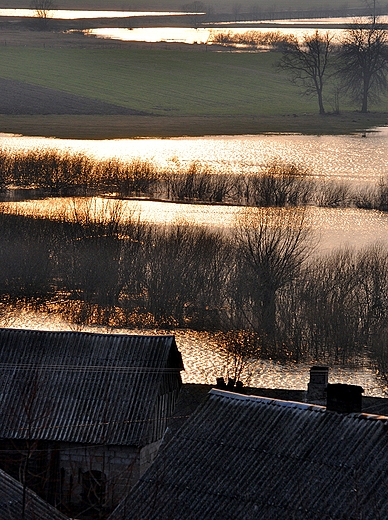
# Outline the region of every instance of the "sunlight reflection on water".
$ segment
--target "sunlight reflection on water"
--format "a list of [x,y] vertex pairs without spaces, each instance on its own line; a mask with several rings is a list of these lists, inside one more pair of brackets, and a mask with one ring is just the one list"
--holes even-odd
[[[199,332],[188,330],[177,330],[172,332],[176,338],[177,344],[182,356],[185,368],[182,377],[184,383],[216,384],[216,378],[225,375],[225,359],[215,347],[211,335],[204,332]],[[310,364],[283,364],[270,361],[259,361],[250,368],[250,385],[260,388],[280,388],[306,390],[309,379]],[[36,313],[28,311],[23,311],[19,313],[14,313],[0,320],[0,326],[5,327],[22,328],[46,330],[72,330],[104,333],[151,334],[160,334],[160,331],[152,330],[134,330],[101,328],[73,327],[67,322],[52,314]],[[351,368],[331,367],[329,373],[329,382],[353,384],[363,386],[365,395],[384,397],[384,387],[373,369],[366,367],[350,369]]]
[[[306,213],[306,222],[319,240],[316,254],[328,253],[337,248],[349,247],[359,249],[379,242],[388,244],[388,214],[377,211],[348,208],[340,209],[309,207]],[[187,223],[227,231],[235,227],[239,217],[245,211],[244,207],[220,205],[187,204],[138,200],[122,201],[124,215],[128,215],[135,220],[139,219],[144,222],[159,224]],[[4,202],[1,206],[11,212],[17,212],[27,215],[56,218],[59,214],[71,219],[76,206],[78,215],[84,199],[55,198],[48,198],[38,201],[34,200],[19,202]],[[101,207],[103,199],[97,198],[96,208]]]
[[[308,34],[314,34],[317,29],[307,28],[264,27],[256,26],[249,27],[245,25],[243,28],[230,27],[216,28],[206,28],[202,27],[198,28],[160,27],[150,27],[127,29],[129,28],[99,28],[86,30],[85,35],[93,35],[100,38],[109,39],[115,39],[123,41],[148,42],[150,43],[163,42],[169,42],[191,44],[212,44],[213,37],[219,34],[228,33],[232,35],[242,34],[246,32],[256,31],[263,34],[268,33],[279,32],[284,35],[294,35],[299,38]],[[343,33],[343,29],[331,29],[330,33],[334,36],[338,37]]]
[[[354,18],[316,18],[314,19],[296,19],[249,21],[222,22],[219,26],[209,23],[197,28],[187,27],[141,27],[132,29],[119,27],[113,28],[95,28],[88,30],[86,34],[108,39],[117,39],[123,41],[150,42],[173,42],[191,44],[211,44],[214,36],[227,33],[234,36],[248,32],[258,32],[263,34],[276,32],[286,36],[294,35],[298,38],[314,34],[317,29],[324,32],[329,31],[331,35],[338,39],[343,35],[345,29],[337,27],[352,23]],[[388,17],[379,17],[380,23],[386,23]],[[368,18],[359,18],[367,22]]]
[[[211,166],[215,172],[230,172],[250,173],[275,157],[280,157],[307,165],[316,177],[373,184],[386,172],[387,143],[388,129],[384,128],[363,138],[359,135],[334,137],[330,136],[276,135],[229,137],[219,137],[90,141],[65,140],[0,135],[0,147],[9,150],[52,148],[73,152],[80,152],[99,158],[117,157],[122,160],[130,160],[134,158],[149,159],[163,167],[179,164],[186,166],[193,161],[198,160]],[[379,240],[387,242],[388,215],[375,211],[368,211],[349,208],[345,209],[311,208],[308,213],[308,220],[312,227],[321,237],[320,252],[325,252],[337,247],[347,245],[361,247]],[[125,201],[129,213],[139,212],[142,220],[160,223],[176,222],[183,219],[193,223],[225,227],[233,226],[236,216],[244,209],[237,207],[178,204],[144,201]],[[218,376],[223,374],[224,360],[212,347],[210,336],[189,331],[178,331],[176,335],[186,368],[183,378],[185,382],[207,383],[213,384]],[[309,365],[284,365],[268,362],[260,362],[253,368],[251,384],[258,387],[270,387],[305,389],[309,376]],[[349,370],[333,368],[330,373],[330,381],[358,384],[364,388],[366,395],[383,396],[382,384],[371,369]],[[28,313],[18,312],[2,321],[3,326],[69,330],[70,325],[53,314]],[[18,211],[55,216],[57,210],[53,204],[70,208],[73,200],[65,199],[46,200],[17,203]]]
[[202,28],[190,28],[168,27],[157,28],[153,27],[135,28],[131,29],[121,28],[103,28],[91,29],[87,31],[87,35],[93,35],[100,38],[109,39],[115,39],[123,41],[150,42],[148,43],[163,42],[171,42],[191,44],[197,43],[206,44],[213,32],[225,32]]
[[[4,135],[0,135],[0,148],[11,151],[35,149],[54,149],[85,154],[99,159],[116,158],[124,161],[138,158],[151,161],[160,168],[185,168],[194,161],[207,165],[216,173],[253,173],[275,158],[295,162],[308,167],[312,175],[319,179],[332,179],[343,182],[351,182],[356,186],[368,185],[375,186],[383,175],[387,174],[386,160],[388,156],[388,128],[384,127],[370,133],[363,139],[360,134],[344,136],[317,136],[295,135],[224,136],[196,138],[93,140],[67,140]],[[387,242],[387,215],[381,212],[348,208],[344,209],[312,208],[309,212],[309,223],[321,238],[320,251],[328,251],[334,247],[345,246],[363,247],[376,241]],[[183,220],[197,224],[227,227],[233,225],[236,216],[243,209],[230,206],[220,206],[177,204],[143,201],[125,203],[132,211],[140,211],[142,220],[159,223],[168,223]],[[42,201],[19,203],[19,207],[30,213],[39,212],[43,215],[55,215],[54,205],[68,204],[69,201],[47,199]]]
[[[125,18],[132,17],[155,16],[173,16],[186,15],[189,13],[177,12],[147,11],[142,12],[140,11],[116,11],[102,10],[98,11],[92,10],[74,10],[52,9],[47,9],[49,18],[70,20],[81,19],[112,18]],[[9,17],[32,17],[36,16],[36,9],[20,9],[4,8],[0,10],[0,16]]]
[[0,148],[9,150],[52,149],[84,153],[99,159],[116,158],[127,160],[138,158],[151,161],[163,168],[178,164],[185,166],[195,161],[200,162],[213,168],[215,172],[251,173],[276,157],[289,162],[294,162],[307,166],[312,174],[318,178],[334,179],[340,181],[350,181],[376,183],[387,173],[388,141],[388,127],[384,127],[368,133],[366,139],[360,134],[337,136],[311,136],[295,134],[279,135],[212,136],[191,138],[149,139],[77,140],[0,135]]

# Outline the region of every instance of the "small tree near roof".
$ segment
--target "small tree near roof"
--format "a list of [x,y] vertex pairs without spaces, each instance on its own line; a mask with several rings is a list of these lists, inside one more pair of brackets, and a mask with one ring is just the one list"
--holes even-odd
[[[256,363],[261,354],[261,344],[259,336],[254,332],[243,330],[230,330],[224,333],[218,333],[216,336],[217,343],[225,356],[226,372],[227,377],[235,382],[240,382],[243,376],[252,364]],[[245,383],[250,382],[246,380]]]

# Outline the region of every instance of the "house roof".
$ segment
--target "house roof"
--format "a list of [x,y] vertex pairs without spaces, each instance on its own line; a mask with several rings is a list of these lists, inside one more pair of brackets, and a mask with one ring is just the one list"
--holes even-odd
[[129,495],[110,516],[108,520],[151,519],[165,520],[172,518],[176,520],[215,519],[306,520],[362,519],[388,518],[388,472],[387,468],[388,446],[388,418],[359,413],[345,414],[327,411],[325,407],[212,390],[205,401],[163,449],[154,463],[135,486]]
[[29,520],[68,520],[66,516],[62,514],[56,509],[50,505],[29,489],[26,490],[24,516],[22,516],[23,500],[23,486],[9,475],[0,469],[0,520],[20,519]]
[[153,441],[155,406],[162,387],[180,385],[180,372],[183,368],[182,361],[173,336],[149,336],[68,332],[56,332],[10,329],[0,329],[0,438],[31,439],[85,443],[141,446]]

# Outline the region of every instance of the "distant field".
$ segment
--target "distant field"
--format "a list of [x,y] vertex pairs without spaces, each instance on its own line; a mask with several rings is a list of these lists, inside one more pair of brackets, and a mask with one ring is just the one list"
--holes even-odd
[[[123,48],[39,48],[7,45],[0,47],[0,84],[2,91],[0,102],[0,132],[83,138],[192,135],[277,132],[328,133],[343,133],[388,124],[388,97],[372,109],[380,112],[366,115],[357,114],[343,99],[340,103],[341,116],[319,118],[316,100],[301,97],[299,92],[275,66],[280,56],[275,53],[243,53],[148,49]],[[329,113],[332,109],[330,89],[328,87],[326,108]]]
[[196,52],[125,49],[40,49],[16,47],[0,47],[0,77],[24,82],[121,106],[130,109],[158,115],[196,116],[275,115],[318,111],[313,99],[302,98],[299,93],[276,68],[279,57],[276,53],[262,53]]
[[[208,8],[210,7],[217,13],[235,13],[236,9],[240,12],[266,11],[281,10],[313,10],[317,11],[321,10],[345,8],[365,8],[366,4],[365,0],[349,0],[341,5],[335,0],[322,0],[319,2],[308,0],[277,0],[275,3],[269,0],[223,0],[203,0],[203,4]],[[164,11],[168,10],[179,11],[186,9],[194,2],[190,0],[111,0],[108,2],[105,0],[56,0],[55,5],[60,9],[72,9],[109,10],[113,9],[122,10],[138,10],[142,11],[151,10]],[[9,8],[30,8],[31,1],[27,0],[0,0],[0,7]]]

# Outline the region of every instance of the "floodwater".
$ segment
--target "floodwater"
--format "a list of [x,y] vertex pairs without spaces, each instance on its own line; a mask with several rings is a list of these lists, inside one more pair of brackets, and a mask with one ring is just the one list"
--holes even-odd
[[[197,44],[212,44],[214,37],[218,34],[227,33],[233,35],[241,34],[252,31],[257,31],[261,33],[265,33],[278,32],[285,35],[294,35],[299,38],[305,35],[310,35],[316,32],[315,28],[307,28],[286,27],[282,26],[269,28],[267,23],[262,25],[244,25],[244,27],[230,27],[226,26],[221,28],[211,27],[188,28],[180,27],[158,27],[130,28],[103,28],[89,29],[84,33],[88,36],[94,36],[105,39],[114,39],[122,41],[143,42],[154,43],[159,42],[174,43]],[[343,29],[334,28],[329,30],[333,36],[338,37],[343,33]]]
[[[315,254],[319,255],[329,253],[335,249],[348,247],[358,249],[367,247],[376,243],[388,244],[388,215],[379,211],[365,210],[350,208],[326,208],[312,207],[307,209],[305,221],[312,231],[318,243]],[[163,224],[188,223],[228,232],[234,228],[242,214],[246,211],[244,207],[224,205],[187,204],[138,200],[122,201],[123,214],[146,223]],[[53,199],[48,198],[37,201],[31,200],[20,202],[2,202],[2,207],[10,212],[17,212],[21,214],[53,218],[59,215],[65,215],[71,219],[76,207],[78,215],[84,206],[84,199],[57,198]],[[114,200],[108,199],[96,198],[91,205],[97,212],[99,207],[107,208],[108,203],[116,204]]]
[[[42,148],[84,153],[97,159],[116,158],[124,161],[138,158],[151,161],[164,168],[186,166],[194,161],[198,161],[211,167],[215,173],[249,173],[258,170],[267,162],[276,158],[299,163],[307,166],[312,174],[323,182],[330,179],[365,186],[373,186],[387,173],[386,160],[388,156],[388,128],[379,128],[363,137],[359,134],[344,136],[265,135],[257,136],[229,136],[165,139],[134,139],[91,141],[50,139],[7,135],[0,135],[0,148],[12,151]],[[327,252],[334,248],[345,246],[363,247],[378,240],[387,243],[388,233],[388,215],[377,211],[360,210],[353,208],[340,209],[312,208],[308,210],[308,221],[321,238],[320,252]],[[142,220],[159,223],[181,221],[224,227],[233,226],[238,215],[244,209],[238,207],[182,204],[145,201],[126,201],[130,213],[138,212]],[[216,377],[224,375],[225,360],[215,348],[211,336],[205,333],[199,334],[192,331],[176,331],[177,342],[182,354],[186,369],[183,378],[185,382],[215,383]],[[309,365],[285,365],[260,361],[251,367],[250,384],[259,387],[272,387],[306,389],[309,376]],[[333,368],[330,373],[330,382],[340,382],[361,385],[365,390],[365,395],[384,396],[384,387],[372,368],[364,367],[357,370]],[[1,316],[0,326],[5,326],[48,329],[68,329],[72,327],[53,313],[46,315],[25,312]],[[31,201],[16,203],[15,209],[47,215],[54,215],[56,210],[53,205],[74,204],[74,201],[62,199]]]
[[[217,377],[225,376],[226,363],[225,358],[217,348],[211,335],[189,330],[178,330],[174,332],[178,347],[182,355],[185,370],[182,374],[183,383],[195,383],[215,385]],[[277,362],[259,360],[253,364],[249,368],[243,375],[243,380],[251,386],[259,388],[276,388],[306,390],[309,379],[309,372],[311,365],[294,363],[285,365]],[[76,329],[56,315],[37,313],[27,311],[8,315],[4,314],[0,318],[0,326],[5,327],[38,329],[43,330],[72,330],[104,333],[151,334],[160,334],[160,331],[144,330],[139,331],[133,330],[78,327]],[[385,397],[387,389],[384,383],[378,376],[372,367],[363,366],[358,368],[351,368],[331,367],[329,371],[329,382],[359,385],[363,387],[365,395]]]
[[79,140],[44,138],[0,134],[0,149],[14,150],[45,149],[54,149],[80,153],[100,159],[117,158],[123,160],[140,159],[150,161],[163,168],[169,167],[186,166],[194,162],[198,162],[213,169],[214,173],[253,173],[272,160],[277,159],[298,164],[307,167],[312,175],[318,179],[357,183],[359,185],[373,185],[388,173],[387,165],[388,151],[388,126],[367,133],[365,138],[362,133],[340,136],[310,136],[299,134],[276,134],[258,135],[189,137],[162,139],[123,139],[101,140]]
[[[323,183],[332,180],[351,185],[354,189],[375,187],[387,173],[388,139],[388,127],[370,132],[365,139],[362,134],[341,136],[272,135],[246,136],[225,136],[194,138],[94,140],[67,140],[4,135],[0,136],[0,148],[9,151],[39,149],[54,149],[84,154],[100,159],[116,158],[125,161],[136,159],[151,161],[157,167],[178,171],[196,161],[208,167],[215,173],[249,174],[258,171],[267,163],[275,159],[296,163],[307,168],[311,175]],[[377,211],[348,208],[336,209],[310,207],[307,212],[307,221],[320,241],[318,252],[328,252],[333,249],[346,246],[358,248],[365,247],[376,242],[388,243],[388,214]],[[220,228],[231,228],[244,208],[232,206],[141,201],[126,201],[128,214],[137,213],[143,221],[158,223],[186,222]],[[72,202],[67,199],[48,199],[37,202],[31,201],[6,204],[10,207],[30,214],[53,215],[58,211],[62,213],[70,211]]]
[[[148,42],[168,42],[192,44],[211,44],[213,36],[219,33],[239,34],[249,31],[259,31],[263,33],[276,31],[286,35],[294,35],[298,37],[314,33],[316,29],[323,30],[329,30],[332,35],[338,37],[343,33],[343,29],[337,28],[341,25],[345,25],[352,22],[353,18],[314,18],[310,19],[288,19],[223,22],[218,24],[205,24],[198,28],[190,27],[143,27],[130,29],[121,27],[109,28],[94,28],[85,30],[85,35],[108,39],[115,39],[123,41]],[[178,17],[192,15],[200,15],[203,13],[149,11],[116,11],[106,10],[94,11],[51,9],[48,18],[67,20],[86,19],[124,19],[140,17]],[[36,17],[36,9],[17,9],[5,8],[0,10],[0,16],[7,17]],[[388,19],[387,15],[379,18],[380,23],[386,23]],[[367,20],[365,17],[358,20]]]
[[[219,24],[203,23],[202,27],[154,27],[124,28],[120,27],[110,28],[97,28],[89,29],[85,34],[105,39],[113,39],[124,41],[156,43],[157,42],[194,44],[212,44],[218,34],[227,33],[233,36],[253,31],[259,32],[263,34],[277,32],[286,36],[294,35],[298,38],[314,34],[317,29],[323,32],[329,31],[334,38],[339,40],[344,32],[344,27],[354,20],[350,18],[321,18],[319,19],[288,19],[265,21],[245,21],[223,22]],[[387,23],[388,17],[379,17],[379,23]],[[358,20],[367,22],[368,18],[361,18]]]
[[[53,9],[48,11],[48,17],[54,19],[65,19],[69,20],[84,19],[115,18],[142,17],[167,16],[177,16],[190,14],[189,13],[181,12],[146,11],[144,12],[138,11],[113,11],[105,10],[101,11],[83,10],[67,10]],[[9,17],[36,17],[36,9],[8,9],[0,9],[0,16]]]

